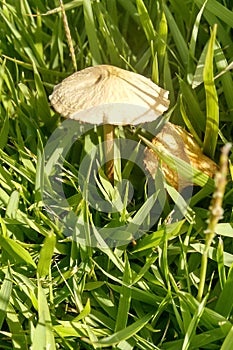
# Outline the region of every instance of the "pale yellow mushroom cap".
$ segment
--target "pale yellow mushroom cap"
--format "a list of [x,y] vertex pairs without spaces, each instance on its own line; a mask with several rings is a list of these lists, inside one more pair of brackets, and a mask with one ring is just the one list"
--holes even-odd
[[165,112],[169,108],[168,92],[158,86],[149,79],[139,74],[121,69],[117,67],[108,65],[101,65],[93,67],[89,67],[75,73],[65,79],[55,87],[50,99],[52,105],[56,111],[65,117],[93,124],[99,124],[104,123],[118,125],[125,125],[129,124],[134,125],[152,121]]

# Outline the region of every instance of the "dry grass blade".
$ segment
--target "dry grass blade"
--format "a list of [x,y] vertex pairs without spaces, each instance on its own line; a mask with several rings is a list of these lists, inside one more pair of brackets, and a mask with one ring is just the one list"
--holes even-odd
[[222,203],[226,185],[227,184],[228,162],[228,155],[232,146],[229,142],[222,149],[220,160],[220,168],[215,177],[215,191],[213,195],[211,204],[209,209],[210,213],[210,216],[208,220],[208,226],[206,232],[206,238],[205,249],[202,256],[201,272],[197,300],[201,301],[204,289],[206,275],[207,267],[208,252],[215,234],[216,225],[223,215]]
[[74,49],[71,36],[70,30],[66,14],[63,2],[64,1],[60,0],[60,3],[62,15],[64,27],[66,35],[67,40],[69,47],[70,52],[73,65],[75,71],[77,71],[77,65],[75,56]]

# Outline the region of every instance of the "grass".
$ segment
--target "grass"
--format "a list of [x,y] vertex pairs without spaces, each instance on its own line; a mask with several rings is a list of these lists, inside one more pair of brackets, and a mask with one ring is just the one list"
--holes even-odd
[[[100,212],[87,204],[80,189],[80,166],[85,156],[89,155],[90,164],[94,164],[93,145],[98,143],[101,160],[101,133],[99,128],[87,129],[66,155],[66,160],[56,168],[56,175],[63,179],[60,188],[67,195],[58,212],[46,210],[50,197],[42,198],[41,193],[50,190],[54,167],[59,157],[53,147],[58,141],[48,142],[56,129],[58,140],[62,118],[51,109],[48,98],[54,85],[74,71],[58,1],[24,0],[1,0],[0,5],[0,200],[1,249],[0,272],[0,349],[141,349],[145,350],[158,349],[231,349],[233,338],[232,314],[233,298],[232,155],[229,156],[229,174],[222,205],[224,215],[215,228],[215,235],[207,252],[207,269],[204,280],[201,273],[202,257],[206,250],[205,240],[209,207],[215,184],[202,175],[190,201],[188,213],[184,209],[177,221],[170,221],[179,199],[173,189],[167,186],[170,197],[165,196],[159,219],[152,226],[145,214],[153,207],[157,192],[151,197],[147,190],[146,177],[135,159],[140,153],[138,133],[130,127],[118,130],[118,140],[131,139],[134,146],[130,158],[117,164],[119,184],[123,184],[123,178],[130,180],[134,188],[132,199],[129,184],[113,189],[101,172],[97,178],[99,191],[107,203],[115,199],[116,213]],[[150,77],[161,86],[169,90],[171,103],[168,115],[172,122],[186,127],[194,136],[206,154],[218,163],[222,146],[233,139],[233,81],[230,66],[233,55],[233,16],[231,0],[164,1],[156,0],[105,0],[99,1],[75,0],[64,2],[78,70],[97,64],[112,64]],[[64,222],[54,215],[72,215],[75,211],[85,241],[93,235],[102,245],[98,248],[68,237],[64,229]],[[140,225],[141,234],[135,242],[113,247],[104,245],[103,237],[120,227],[123,235],[127,232],[134,238],[134,227]],[[61,152],[69,148],[69,139],[62,139]],[[204,293],[198,292],[201,279]],[[183,171],[190,171],[188,165]]]

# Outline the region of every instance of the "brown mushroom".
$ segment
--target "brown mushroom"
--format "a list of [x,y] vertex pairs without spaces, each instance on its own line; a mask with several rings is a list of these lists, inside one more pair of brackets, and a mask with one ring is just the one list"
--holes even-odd
[[[212,178],[213,178],[218,168],[215,162],[213,161],[204,154],[192,135],[180,126],[167,122],[164,126],[160,133],[157,134],[155,138],[153,138],[152,142],[160,152],[164,150],[184,161],[189,162],[191,166],[202,172]],[[175,188],[181,190],[190,184],[190,179],[185,179],[184,177],[180,177],[177,171],[168,166],[165,162],[162,162],[161,169],[167,181]],[[159,157],[152,149],[146,148],[144,162],[146,167],[152,176],[155,177],[159,162]]]
[[[65,79],[55,87],[53,92],[50,97],[51,103],[55,110],[65,117],[92,124],[103,124],[104,128],[104,139],[106,143],[105,157],[106,161],[106,173],[111,182],[113,178],[113,149],[114,125],[136,125],[142,123],[153,121],[165,111],[169,107],[168,92],[164,90],[155,84],[149,79],[136,73],[124,70],[114,66],[106,65],[100,65],[93,67],[89,67],[75,73]],[[85,110],[85,113],[78,113]]]

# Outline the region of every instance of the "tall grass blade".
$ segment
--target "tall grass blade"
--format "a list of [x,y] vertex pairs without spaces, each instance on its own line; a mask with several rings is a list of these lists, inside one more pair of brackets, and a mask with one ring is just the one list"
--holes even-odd
[[10,238],[6,237],[0,236],[0,245],[11,258],[16,261],[20,263],[26,263],[26,265],[30,265],[31,267],[36,268],[36,265],[31,256],[30,253],[17,242]]
[[164,10],[169,28],[174,39],[177,49],[183,65],[184,66],[186,67],[188,63],[188,59],[189,53],[188,47],[186,43],[174,18],[171,12],[167,6],[165,4],[164,6]]
[[123,276],[123,281],[122,290],[120,296],[119,304],[118,307],[118,311],[115,326],[115,332],[119,331],[123,329],[127,326],[129,309],[130,309],[131,299],[131,292],[130,287],[127,287],[131,284],[132,280],[132,273],[130,265],[127,257],[125,254],[125,268]]
[[40,251],[40,257],[38,263],[37,270],[39,277],[44,277],[48,275],[49,274],[49,270],[52,262],[52,257],[53,255],[56,242],[56,237],[54,233],[52,232],[50,232],[43,242],[43,245]]
[[220,349],[221,350],[230,350],[232,349],[233,339],[233,326],[227,335]]
[[215,309],[215,311],[227,318],[231,315],[232,310],[233,306],[233,264],[230,269],[228,274],[227,279],[223,288],[219,296]]
[[6,271],[6,273],[3,282],[1,286],[0,293],[0,327],[2,330],[2,327],[4,320],[6,316],[7,310],[8,305],[10,301],[10,298],[12,290],[12,285],[13,283],[11,277],[9,267]]
[[8,306],[7,318],[6,319],[8,325],[11,332],[12,341],[12,345],[14,350],[18,349],[23,350],[28,350],[28,344],[27,337],[25,333],[22,325],[18,316],[17,308],[16,311],[10,303]]
[[120,342],[124,340],[126,340],[137,334],[143,327],[145,327],[152,317],[153,316],[153,312],[151,312],[146,315],[129,326],[117,332],[112,334],[112,335],[102,339],[96,344],[98,346],[107,347],[115,345]]
[[156,36],[156,32],[155,30],[152,22],[146,7],[143,1],[141,0],[136,0],[137,7],[139,15],[140,20],[147,39],[149,43],[153,45]]
[[[207,10],[213,14],[218,17],[229,26],[233,27],[233,20],[232,11],[222,4],[215,0],[210,0],[212,1],[208,1],[206,5],[206,10]],[[205,0],[194,0],[195,3],[199,6],[203,6]]]
[[189,52],[190,50],[188,65],[187,71],[188,69],[187,79],[189,83],[191,83],[193,79],[193,61],[195,57],[195,51],[196,47],[197,39],[200,23],[204,9],[208,0],[205,0],[205,1],[196,17],[192,32],[191,38],[189,46]]
[[38,281],[38,311],[39,317],[34,334],[32,345],[31,349],[34,350],[43,349],[56,350],[56,348],[54,336],[52,328],[52,325],[50,313],[45,293],[43,289],[39,280]]
[[8,115],[5,119],[0,132],[0,149],[2,149],[3,150],[7,143],[9,131],[9,118]]
[[97,38],[95,22],[93,13],[92,4],[90,0],[83,0],[84,17],[85,21],[85,26],[87,34],[90,47],[91,57],[92,55],[92,61],[93,65],[97,65],[102,63],[102,61],[99,47],[98,42],[98,38]]
[[206,126],[204,142],[203,148],[205,153],[212,157],[214,156],[217,143],[219,123],[219,114],[218,97],[214,82],[213,65],[213,60],[215,40],[216,38],[217,26],[214,26],[211,36],[206,57],[203,75],[206,97]]

